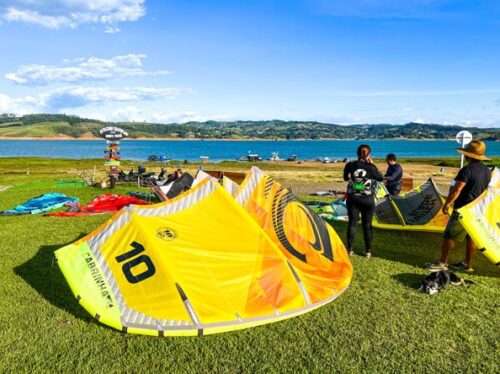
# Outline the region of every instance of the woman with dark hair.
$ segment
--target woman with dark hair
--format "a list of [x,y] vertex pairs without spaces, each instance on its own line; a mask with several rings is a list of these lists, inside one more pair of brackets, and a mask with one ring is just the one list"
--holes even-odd
[[361,144],[357,150],[358,159],[347,163],[344,169],[344,180],[348,182],[346,204],[348,212],[347,248],[349,255],[353,255],[353,244],[360,213],[364,235],[365,249],[364,253],[367,258],[371,257],[372,241],[372,222],[375,205],[375,181],[383,181],[383,176],[374,164],[370,156],[371,150],[369,146],[365,144]]

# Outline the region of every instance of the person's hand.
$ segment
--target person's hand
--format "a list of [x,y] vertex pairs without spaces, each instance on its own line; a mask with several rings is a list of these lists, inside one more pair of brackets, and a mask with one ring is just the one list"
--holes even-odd
[[449,215],[449,212],[450,208],[449,204],[447,204],[445,203],[442,208],[442,213],[446,215]]
[[372,162],[373,164],[373,161],[371,157],[369,155],[366,159],[366,162],[371,164]]

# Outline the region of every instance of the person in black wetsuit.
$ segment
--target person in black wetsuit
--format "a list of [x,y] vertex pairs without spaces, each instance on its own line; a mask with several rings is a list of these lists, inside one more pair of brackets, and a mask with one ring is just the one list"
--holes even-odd
[[365,248],[365,257],[371,257],[372,241],[372,221],[375,205],[375,181],[382,182],[383,176],[374,164],[370,156],[371,150],[368,145],[363,144],[358,147],[357,152],[358,160],[347,163],[344,169],[344,180],[348,182],[346,204],[348,212],[347,248],[349,255],[353,255],[353,245],[360,212],[364,234]]
[[384,181],[386,184],[386,188],[390,195],[399,195],[401,190],[401,179],[403,175],[403,170],[401,166],[397,161],[396,155],[393,153],[391,153],[386,156],[386,161],[388,165],[387,171],[384,177]]

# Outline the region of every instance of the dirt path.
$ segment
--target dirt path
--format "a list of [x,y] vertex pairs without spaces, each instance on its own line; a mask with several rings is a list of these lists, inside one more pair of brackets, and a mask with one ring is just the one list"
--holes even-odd
[[[291,187],[296,194],[309,194],[316,191],[321,191],[330,190],[341,191],[345,190],[345,183],[343,180],[343,170],[345,164],[341,163],[325,164],[309,162],[303,162],[295,168],[291,170],[270,170],[267,172],[277,179],[284,182],[287,186]],[[431,176],[443,194],[447,194],[450,183],[456,175],[459,169],[451,167],[444,168],[444,173],[441,173],[441,167],[429,165],[409,163],[402,165],[404,172],[404,177],[413,178],[413,186],[414,188],[425,182]],[[388,166],[378,162],[377,167],[384,174]]]

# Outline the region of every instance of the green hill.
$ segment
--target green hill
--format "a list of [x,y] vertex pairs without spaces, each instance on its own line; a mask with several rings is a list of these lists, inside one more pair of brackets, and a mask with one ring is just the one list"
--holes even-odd
[[92,136],[99,137],[99,129],[105,126],[115,125],[124,129],[129,133],[131,138],[143,137],[147,138],[212,139],[317,139],[396,139],[400,138],[415,139],[453,139],[458,131],[466,129],[472,133],[474,137],[489,140],[500,140],[500,128],[485,128],[450,126],[431,124],[410,123],[403,125],[381,124],[364,124],[347,126],[311,121],[287,121],[277,120],[255,121],[214,121],[161,124],[157,123],[135,122],[107,122],[59,114],[34,114],[17,117],[12,115],[2,114],[0,118],[0,137],[66,137],[79,138]]

